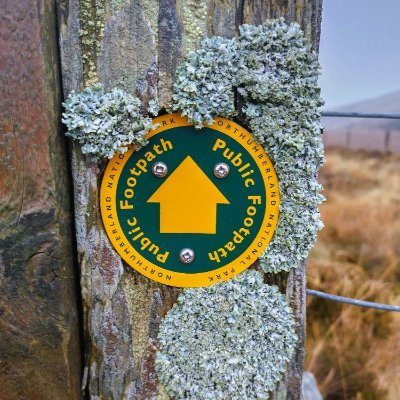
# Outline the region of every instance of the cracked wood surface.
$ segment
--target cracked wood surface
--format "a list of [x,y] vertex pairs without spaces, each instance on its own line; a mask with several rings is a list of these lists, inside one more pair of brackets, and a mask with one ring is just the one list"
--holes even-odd
[[[58,6],[62,77],[65,97],[71,90],[80,91],[83,87],[98,79],[109,89],[116,86],[140,97],[145,106],[150,97],[158,96],[162,107],[166,107],[170,103],[173,78],[176,68],[188,50],[197,48],[202,37],[216,35],[231,37],[237,34],[238,26],[243,23],[261,24],[265,19],[283,16],[289,22],[298,21],[317,52],[319,43],[322,0],[230,0],[226,1],[162,0],[60,0]],[[80,153],[78,146],[72,144],[72,167],[74,187],[75,219],[84,311],[85,363],[88,373],[83,384],[91,398],[114,399],[168,399],[158,383],[153,364],[158,327],[161,319],[176,300],[180,290],[157,284],[141,276],[124,264],[109,243],[102,225],[99,209],[99,186],[105,164],[92,163]],[[266,278],[266,282],[277,283],[286,294],[295,314],[297,334],[300,338],[296,353],[286,375],[273,395],[273,399],[301,399],[301,384],[304,360],[305,318],[305,263],[291,273]]]
[[59,85],[55,2],[50,0],[0,0],[0,93],[0,162],[1,166],[0,193],[0,398],[4,400],[27,399],[34,400],[81,399],[80,381],[81,377],[81,358],[77,307],[79,295],[75,258],[73,248],[73,235],[66,144],[60,123],[60,108],[61,102]]

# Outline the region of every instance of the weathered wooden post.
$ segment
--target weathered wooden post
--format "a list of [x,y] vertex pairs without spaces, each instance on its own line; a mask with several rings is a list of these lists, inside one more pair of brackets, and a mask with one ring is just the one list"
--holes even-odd
[[[283,16],[288,22],[298,21],[317,52],[320,32],[321,1],[247,2],[193,1],[136,1],[70,0],[60,2],[58,6],[62,77],[65,97],[73,90],[78,92],[98,80],[108,89],[118,87],[141,98],[146,107],[149,99],[157,96],[163,109],[171,104],[173,78],[177,67],[189,50],[197,49],[204,36],[218,35],[230,38],[238,34],[238,25],[245,23],[258,25],[267,19]],[[154,372],[154,361],[158,328],[161,319],[171,307],[179,293],[179,289],[153,283],[125,266],[109,242],[100,217],[99,186],[105,164],[89,161],[81,152],[78,145],[72,144],[72,169],[74,185],[75,220],[84,312],[85,366],[83,386],[92,398],[122,399],[141,399],[166,398]],[[267,277],[269,282],[278,284],[286,295],[294,311],[298,341],[294,358],[285,377],[273,398],[297,399],[301,397],[301,384],[304,358],[305,320],[305,262],[291,272]]]
[[387,154],[390,152],[390,140],[391,132],[390,130],[386,130],[384,136],[384,153]]
[[81,358],[78,321],[79,296],[77,267],[75,259],[70,185],[65,137],[61,129],[61,95],[58,66],[56,17],[54,1],[18,0],[1,0],[0,5],[0,137],[0,161],[1,167],[0,190],[0,385],[0,399],[77,399],[81,397]]

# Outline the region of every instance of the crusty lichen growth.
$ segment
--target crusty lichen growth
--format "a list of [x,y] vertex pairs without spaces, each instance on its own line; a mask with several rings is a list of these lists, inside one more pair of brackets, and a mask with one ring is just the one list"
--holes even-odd
[[201,39],[206,35],[207,27],[207,14],[208,0],[182,0],[180,3],[181,15],[183,27],[183,36],[184,54],[198,47]]
[[156,371],[167,392],[173,399],[218,400],[267,399],[284,372],[293,354],[297,338],[294,332],[294,323],[290,308],[277,287],[264,284],[262,274],[253,270],[248,270],[229,281],[200,289],[188,289],[182,292],[177,302],[162,322],[158,338],[160,349],[156,357]]
[[165,386],[160,383],[158,387],[158,391],[157,400],[170,400],[170,398],[166,392],[164,387]]
[[157,0],[146,0],[141,2],[141,5],[145,19],[148,23],[153,35],[153,38],[154,44],[156,47],[158,40],[158,22],[160,2]]
[[100,50],[100,46],[101,40],[104,36],[104,29],[105,9],[104,0],[80,0],[80,23],[81,27],[80,31],[82,47],[82,57],[84,68],[84,85],[88,86],[92,85],[98,81],[97,66],[97,57]]
[[111,12],[111,13],[115,13],[119,11],[120,7],[121,9],[126,3],[127,5],[127,0],[109,0],[109,8]]
[[280,184],[281,203],[279,221],[273,238],[260,260],[265,272],[287,271],[296,266],[307,256],[316,239],[317,231],[322,227],[317,206],[325,199],[320,193],[322,188],[315,177],[324,160],[321,136],[320,108],[323,104],[317,82],[319,67],[317,56],[311,50],[297,24],[287,25],[283,19],[276,19],[259,26],[242,25],[238,42],[217,37],[204,40],[201,49],[189,53],[183,65],[178,69],[173,96],[175,103],[172,108],[187,116],[198,128],[211,123],[216,115],[229,116],[235,115],[233,104],[235,88],[241,97],[242,111],[256,139],[262,144],[274,163]]
[[143,354],[148,346],[148,325],[150,317],[151,307],[153,298],[152,291],[147,285],[139,283],[135,284],[132,276],[126,274],[126,278],[124,288],[130,312],[130,318],[132,329],[132,351],[136,364],[137,369],[137,374],[140,375],[141,361]]
[[[95,84],[79,93],[71,92],[67,99],[63,104],[65,108],[62,121],[68,128],[66,134],[79,142],[82,146],[82,153],[89,154],[95,159],[102,157],[112,158],[116,152],[122,153],[126,152],[130,144],[134,145],[137,150],[147,144],[146,133],[155,128],[150,117],[142,116],[141,101],[137,98],[132,96],[122,90],[114,89],[110,93],[105,93],[101,84]],[[155,113],[159,105],[153,100],[150,104],[150,109]]]

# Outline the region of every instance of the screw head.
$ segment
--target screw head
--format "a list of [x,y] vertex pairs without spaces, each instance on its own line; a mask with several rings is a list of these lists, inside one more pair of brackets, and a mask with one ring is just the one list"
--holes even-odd
[[222,163],[217,163],[214,167],[214,175],[218,178],[224,178],[229,174],[230,170],[229,166],[225,163],[220,162]]
[[151,169],[154,176],[158,177],[159,178],[165,177],[168,172],[168,168],[166,164],[162,162],[158,161],[153,164]]
[[185,248],[181,250],[179,254],[179,258],[182,263],[187,264],[191,263],[194,259],[194,252],[193,250],[188,248]]

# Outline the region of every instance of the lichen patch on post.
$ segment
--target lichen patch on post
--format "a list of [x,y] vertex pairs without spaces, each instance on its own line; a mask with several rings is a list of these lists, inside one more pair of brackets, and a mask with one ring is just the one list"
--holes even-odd
[[[101,84],[96,84],[79,93],[71,92],[64,104],[65,110],[62,121],[68,128],[66,135],[78,141],[82,146],[82,153],[89,154],[95,159],[102,157],[112,158],[116,152],[125,153],[129,144],[134,144],[137,149],[147,144],[146,133],[154,128],[151,118],[141,115],[141,101],[121,90],[113,89],[110,93],[105,93]],[[158,108],[157,101],[152,101],[150,107],[153,112]]]
[[127,0],[110,0],[109,3],[109,8],[112,13],[117,13],[121,7],[122,8],[127,2]]
[[180,3],[183,28],[184,32],[183,37],[184,53],[188,52],[197,48],[201,39],[206,35],[207,25],[207,12],[208,0],[182,0]]
[[145,19],[149,25],[153,35],[154,43],[156,46],[158,39],[158,24],[159,12],[160,2],[156,0],[145,0],[141,2],[142,6],[142,8]]
[[105,5],[103,0],[95,0],[94,2],[90,0],[80,0],[80,18],[81,28],[80,32],[82,45],[82,57],[84,68],[84,82],[85,86],[90,86],[97,82],[98,82],[97,65],[97,56],[100,50],[100,42],[104,35]]
[[153,297],[152,290],[149,286],[142,283],[135,284],[133,281],[135,279],[130,275],[125,274],[124,289],[129,306],[133,340],[132,345],[133,358],[138,361],[137,367],[138,373],[141,369],[140,360],[145,351],[148,346],[149,339],[148,334],[148,323],[151,311],[151,306]]
[[284,297],[275,286],[269,286],[263,283],[262,274],[253,270],[245,272],[229,281],[209,287],[184,290],[161,324],[158,338],[160,347],[156,360],[156,371],[168,394],[174,399],[216,399],[221,400],[266,399],[281,377],[292,356],[297,338],[294,332],[294,323],[291,311]]
[[265,272],[287,271],[299,265],[307,256],[316,239],[317,231],[323,226],[319,218],[318,206],[325,199],[321,194],[322,187],[317,180],[317,172],[324,161],[320,119],[322,102],[318,85],[319,64],[316,56],[310,48],[297,24],[287,25],[283,19],[276,19],[259,26],[241,25],[238,40],[215,37],[203,40],[201,49],[189,53],[184,62],[178,69],[174,89],[172,110],[180,112],[199,128],[213,123],[216,115],[228,117],[235,115],[235,93],[240,100],[242,115],[251,129],[254,136],[274,162],[280,185],[281,202],[278,226],[273,239],[260,259],[261,265]]
[[194,124],[198,128],[213,124],[215,115],[230,116],[235,115],[234,92],[236,77],[239,73],[238,62],[238,54],[239,48],[235,39],[227,39],[218,37],[203,40],[201,49],[194,52],[190,52],[183,63],[178,67],[174,86],[172,110],[179,111],[183,116],[187,116],[189,122]]

